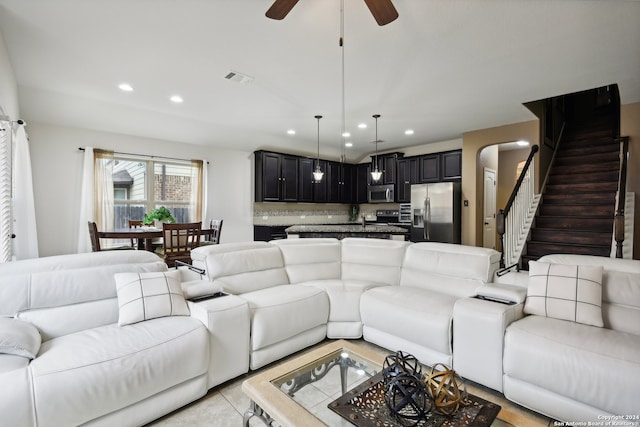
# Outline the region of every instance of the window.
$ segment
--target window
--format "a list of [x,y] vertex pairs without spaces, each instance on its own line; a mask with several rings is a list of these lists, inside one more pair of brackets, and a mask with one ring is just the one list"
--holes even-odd
[[113,157],[104,157],[102,161],[111,162],[112,168],[111,175],[113,182],[113,228],[123,228],[128,227],[128,220],[142,220],[145,214],[161,206],[168,207],[177,222],[191,222],[201,220],[202,192],[202,161],[192,161],[143,159],[114,153]]

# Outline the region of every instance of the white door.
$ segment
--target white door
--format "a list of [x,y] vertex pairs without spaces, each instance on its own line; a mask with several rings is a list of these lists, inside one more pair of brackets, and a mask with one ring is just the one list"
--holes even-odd
[[488,168],[484,168],[484,191],[483,214],[483,247],[494,249],[496,249],[496,171]]

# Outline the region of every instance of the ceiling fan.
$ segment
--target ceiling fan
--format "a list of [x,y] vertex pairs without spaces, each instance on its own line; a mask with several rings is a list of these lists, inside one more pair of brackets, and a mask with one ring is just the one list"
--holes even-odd
[[[393,5],[391,0],[364,0],[366,4],[379,26],[383,26],[397,19],[399,15],[397,11]],[[281,20],[286,17],[286,16],[296,4],[299,0],[275,0],[272,5],[266,13],[266,17],[277,20]]]

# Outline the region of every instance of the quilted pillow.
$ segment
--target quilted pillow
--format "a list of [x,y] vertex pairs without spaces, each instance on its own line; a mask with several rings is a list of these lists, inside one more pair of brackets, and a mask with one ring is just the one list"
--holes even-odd
[[571,265],[529,261],[529,282],[524,309],[525,313],[555,318],[599,327],[603,327],[603,321],[601,308],[602,296],[602,278],[603,270],[602,266]]
[[41,336],[37,328],[30,323],[21,320],[10,318],[0,318],[0,354],[7,354],[21,356],[30,359],[34,359],[39,351],[41,344]]
[[115,277],[119,307],[119,319],[118,324],[121,326],[161,317],[174,316],[189,316],[190,312],[182,291],[180,280],[180,273],[177,269],[165,272],[127,273],[116,273]]

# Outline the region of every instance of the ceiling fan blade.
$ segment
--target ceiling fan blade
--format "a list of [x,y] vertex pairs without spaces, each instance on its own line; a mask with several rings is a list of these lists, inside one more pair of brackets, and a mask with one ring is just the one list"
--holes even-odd
[[364,0],[367,6],[371,12],[379,26],[383,26],[393,21],[399,17],[398,13],[391,1],[392,0]]
[[269,18],[277,20],[281,20],[286,17],[286,16],[296,4],[299,0],[275,0],[271,7],[267,11],[265,15]]

